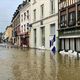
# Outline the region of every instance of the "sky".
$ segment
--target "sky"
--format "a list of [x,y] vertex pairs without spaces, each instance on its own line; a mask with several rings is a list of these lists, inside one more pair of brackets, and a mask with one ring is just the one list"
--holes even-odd
[[19,4],[22,3],[23,0],[1,0],[0,3],[0,32],[4,32],[6,27],[9,25],[10,25],[13,15]]

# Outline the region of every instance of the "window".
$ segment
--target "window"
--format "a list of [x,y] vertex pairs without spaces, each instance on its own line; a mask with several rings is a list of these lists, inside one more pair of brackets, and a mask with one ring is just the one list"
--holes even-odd
[[65,27],[66,25],[66,14],[61,16],[60,25],[61,27]]
[[[69,39],[65,39],[65,50],[69,50]],[[71,50],[72,50],[72,49],[71,48]]]
[[27,19],[29,19],[29,10],[27,10]]
[[34,21],[36,21],[36,9],[32,12],[34,12]]
[[26,20],[26,11],[24,14],[24,20]]
[[41,7],[41,18],[45,17],[44,16],[44,4],[42,4]]
[[80,25],[80,11],[78,11],[78,25]]
[[24,32],[26,32],[26,25],[24,23]]
[[37,40],[36,35],[36,29],[34,29],[34,45],[36,48],[36,40],[37,42],[36,38]]
[[23,31],[23,24],[21,27],[21,34]]
[[45,27],[41,27],[41,46],[45,46]]
[[76,41],[76,47],[77,51],[80,51],[80,38],[77,38]]
[[50,0],[51,9],[51,13],[52,15],[55,11],[55,0]]
[[51,24],[50,27],[50,35],[55,35],[55,24]]
[[70,50],[75,50],[74,39],[70,39]]
[[27,30],[29,30],[29,23],[27,23]]
[[75,11],[70,13],[69,14],[68,19],[69,17],[68,22],[69,27],[70,26],[74,26],[76,23],[76,16]]
[[61,39],[61,49],[64,50],[65,49],[64,44],[65,44],[65,40],[63,39]]
[[40,25],[43,25],[43,20],[41,20],[40,23]]
[[21,15],[21,22],[23,22],[23,15]]
[[36,0],[33,0],[33,4],[36,3]]

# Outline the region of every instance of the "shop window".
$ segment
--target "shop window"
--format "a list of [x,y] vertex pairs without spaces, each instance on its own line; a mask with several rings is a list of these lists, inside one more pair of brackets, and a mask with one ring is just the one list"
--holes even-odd
[[70,50],[75,50],[75,48],[74,39],[70,39]]
[[69,50],[69,39],[65,39],[65,49],[68,50]]

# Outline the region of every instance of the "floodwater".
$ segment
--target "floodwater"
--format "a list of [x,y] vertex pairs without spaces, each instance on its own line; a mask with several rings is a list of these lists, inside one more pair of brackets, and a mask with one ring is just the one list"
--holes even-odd
[[45,51],[32,49],[28,49],[24,50],[11,48],[6,48],[0,47],[0,80],[80,80],[80,60],[77,60],[77,59],[73,57],[63,56],[59,54],[53,55],[55,54],[48,52],[50,51]]

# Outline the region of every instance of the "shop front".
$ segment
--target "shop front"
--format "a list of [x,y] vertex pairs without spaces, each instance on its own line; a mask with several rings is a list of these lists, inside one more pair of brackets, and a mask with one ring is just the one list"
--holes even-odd
[[23,34],[21,34],[20,37],[21,40],[19,41],[21,41],[20,46],[23,47],[29,47],[29,34],[27,33]]
[[60,47],[59,45],[61,51],[62,50],[67,50],[65,51],[69,50],[73,50],[74,52],[74,50],[78,52],[80,52],[80,28],[78,27],[74,28],[62,30],[59,30],[59,35]]

